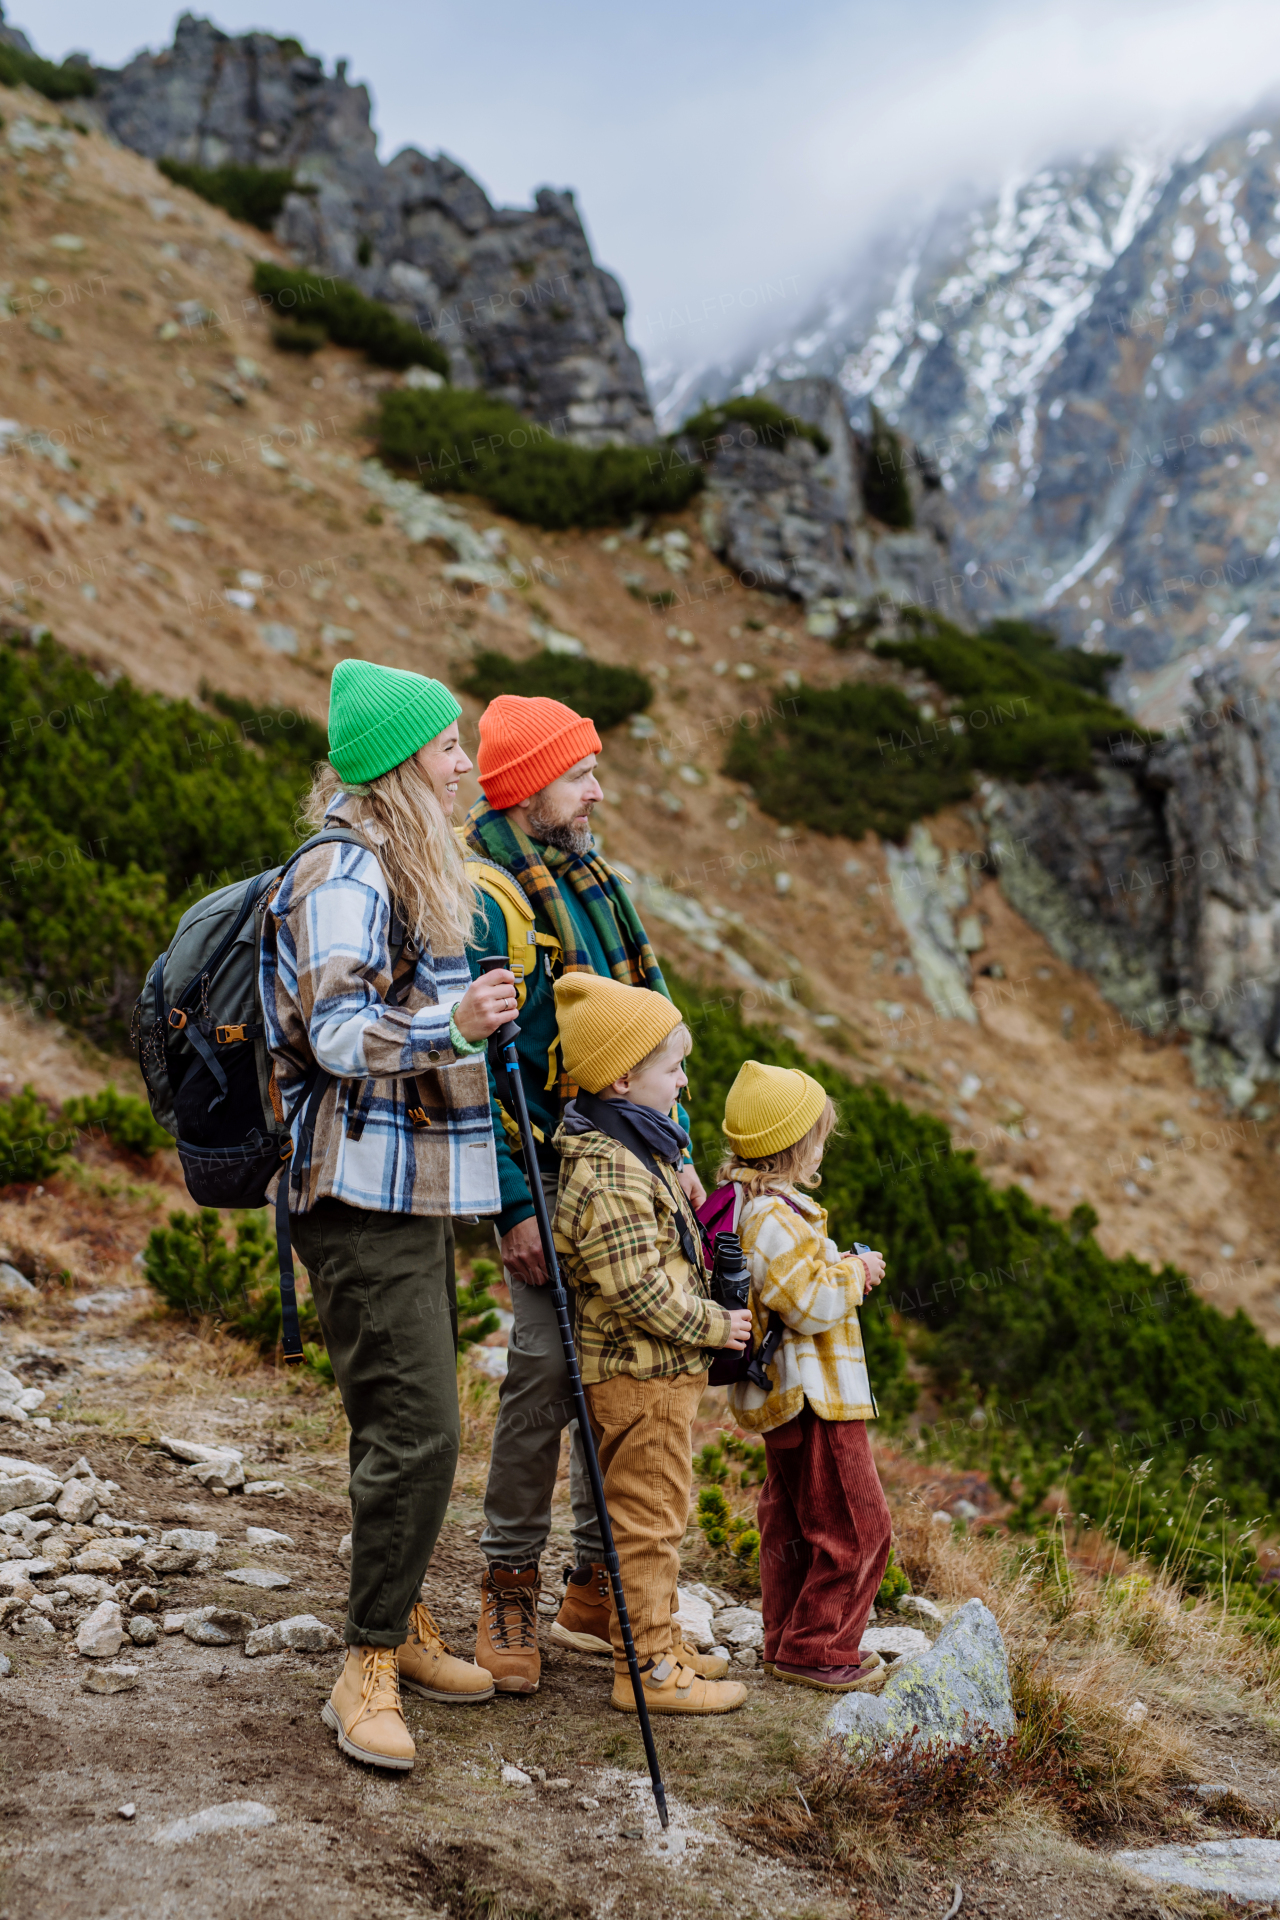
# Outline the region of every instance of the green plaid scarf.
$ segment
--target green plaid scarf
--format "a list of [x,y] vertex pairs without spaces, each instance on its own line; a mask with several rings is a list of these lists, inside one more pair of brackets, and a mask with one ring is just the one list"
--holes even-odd
[[470,809],[463,826],[463,839],[473,851],[510,871],[536,909],[544,913],[561,945],[564,971],[592,970],[588,956],[578,947],[573,924],[556,881],[566,881],[581,901],[604,950],[612,977],[670,996],[656,958],[625,885],[602,858],[593,853],[577,856],[553,847],[538,847],[504,812],[493,809],[483,797]]

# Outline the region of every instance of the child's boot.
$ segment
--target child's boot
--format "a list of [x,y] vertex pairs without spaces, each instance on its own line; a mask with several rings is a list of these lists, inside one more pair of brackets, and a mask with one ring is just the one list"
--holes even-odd
[[729,1670],[729,1660],[725,1655],[714,1653],[700,1653],[677,1637],[672,1657],[704,1679],[715,1681],[722,1680]]
[[550,1630],[550,1638],[554,1644],[583,1652],[611,1655],[610,1627],[613,1611],[612,1592],[607,1568],[602,1562],[565,1570],[566,1591],[563,1603]]
[[863,1653],[857,1665],[821,1667],[807,1667],[779,1661],[774,1663],[774,1676],[781,1681],[830,1692],[877,1691],[887,1677],[887,1669],[878,1653],[868,1651]]
[[[716,1715],[734,1711],[745,1703],[748,1693],[742,1683],[734,1681],[711,1681],[703,1678],[677,1658],[675,1649],[655,1663],[651,1662],[640,1671],[647,1709],[650,1714]],[[635,1699],[630,1673],[626,1669],[616,1674],[610,1704],[616,1711],[636,1712]]]

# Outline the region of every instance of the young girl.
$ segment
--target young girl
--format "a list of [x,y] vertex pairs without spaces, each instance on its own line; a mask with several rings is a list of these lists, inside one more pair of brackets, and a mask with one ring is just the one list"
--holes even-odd
[[790,1683],[839,1692],[875,1686],[882,1678],[880,1656],[859,1646],[888,1559],[891,1519],[869,1447],[866,1420],[876,1415],[863,1352],[857,1307],[885,1273],[881,1254],[843,1255],[827,1235],[827,1213],[804,1189],[817,1187],[824,1148],[839,1115],[820,1084],[805,1073],[747,1060],[727,1097],[724,1128],[730,1150],[717,1179],[738,1189],[737,1228],[751,1273],[754,1340],[762,1345],[771,1315],[779,1315],[784,1332],[764,1390],[742,1379],[728,1390],[737,1422],[765,1436],[767,1475],[758,1506],[766,1672]]

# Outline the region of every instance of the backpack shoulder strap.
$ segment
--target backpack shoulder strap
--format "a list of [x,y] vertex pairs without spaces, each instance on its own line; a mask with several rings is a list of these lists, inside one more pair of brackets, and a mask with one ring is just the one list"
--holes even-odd
[[562,950],[557,938],[537,930],[534,908],[513,875],[500,865],[480,857],[468,850],[465,859],[466,873],[473,886],[498,905],[506,928],[508,961],[516,980],[517,1010],[522,1007],[527,995],[526,978],[537,962],[539,948],[543,949],[552,968],[560,961]]

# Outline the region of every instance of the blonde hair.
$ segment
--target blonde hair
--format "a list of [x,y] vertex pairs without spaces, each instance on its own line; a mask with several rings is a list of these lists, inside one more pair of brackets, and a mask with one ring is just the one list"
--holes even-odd
[[838,1127],[840,1111],[829,1097],[819,1118],[796,1143],[778,1152],[755,1159],[743,1159],[730,1151],[719,1167],[715,1177],[717,1186],[733,1181],[742,1186],[747,1199],[788,1185],[815,1188],[821,1184],[820,1163],[827,1140]]
[[692,1049],[693,1044],[692,1035],[687,1025],[681,1020],[671,1030],[659,1045],[653,1049],[627,1071],[629,1075],[637,1073],[664,1058],[673,1049],[673,1044],[679,1037],[682,1041],[681,1058],[685,1057]]
[[474,890],[467,877],[461,847],[431,787],[410,758],[368,783],[354,787],[343,781],[329,761],[319,763],[302,809],[302,819],[313,831],[322,827],[328,807],[339,792],[347,792],[353,827],[365,837],[383,869],[402,918],[419,945],[429,946],[434,955],[456,955],[473,942],[477,907]]

